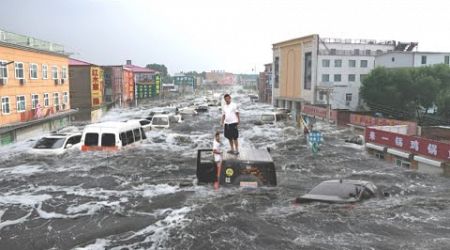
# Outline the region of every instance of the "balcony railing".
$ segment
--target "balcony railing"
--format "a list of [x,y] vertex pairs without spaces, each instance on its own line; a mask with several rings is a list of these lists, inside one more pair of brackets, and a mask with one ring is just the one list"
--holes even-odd
[[378,41],[373,39],[350,39],[332,38],[321,38],[321,41],[325,43],[335,43],[354,44],[360,44],[379,45],[394,45],[397,43],[393,40],[382,41]]
[[380,50],[374,51],[370,50],[361,50],[357,51],[353,50],[335,50],[329,49],[331,50],[321,49],[323,50],[319,50],[319,55],[329,55],[348,56],[375,56],[384,53],[384,52]]
[[23,35],[21,35],[6,31],[0,29],[0,42],[3,42],[22,46],[51,52],[63,54],[69,54],[64,51],[64,47],[62,45],[27,36]]

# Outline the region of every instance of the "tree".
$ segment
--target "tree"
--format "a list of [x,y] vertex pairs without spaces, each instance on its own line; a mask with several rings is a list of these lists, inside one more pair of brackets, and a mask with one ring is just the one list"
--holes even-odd
[[438,114],[448,119],[450,119],[450,88],[447,88],[439,93],[437,97],[436,104],[438,108]]
[[160,72],[160,76],[164,78],[164,77],[168,76],[168,71],[167,67],[163,64],[158,64],[154,63],[152,64],[147,64],[146,67],[147,68],[155,70],[159,72]]
[[436,103],[441,87],[450,86],[450,71],[447,66],[437,65],[430,67],[391,69],[387,69],[382,67],[374,69],[363,81],[360,91],[361,96],[369,107],[374,110],[391,115],[397,118],[414,118],[419,114],[418,110],[422,108],[426,110],[431,107]]

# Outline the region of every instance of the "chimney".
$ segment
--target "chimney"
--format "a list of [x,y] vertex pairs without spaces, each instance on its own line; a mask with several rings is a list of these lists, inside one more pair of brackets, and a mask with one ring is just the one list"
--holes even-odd
[[126,60],[126,65],[132,65],[132,60]]

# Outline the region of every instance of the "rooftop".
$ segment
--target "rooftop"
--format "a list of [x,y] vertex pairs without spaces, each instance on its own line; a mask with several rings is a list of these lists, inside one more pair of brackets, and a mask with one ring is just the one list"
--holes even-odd
[[65,56],[70,55],[64,49],[63,45],[58,44],[31,37],[14,33],[0,29],[0,42],[12,45],[14,45],[34,49],[46,52],[50,52],[65,55]]
[[69,66],[89,66],[94,65],[94,64],[80,60],[72,58],[69,58]]

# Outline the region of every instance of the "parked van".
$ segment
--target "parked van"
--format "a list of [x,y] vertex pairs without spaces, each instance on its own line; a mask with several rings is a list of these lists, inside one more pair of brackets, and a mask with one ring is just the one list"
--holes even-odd
[[145,133],[139,122],[134,120],[135,121],[119,122],[106,122],[87,125],[83,131],[81,142],[81,151],[114,151],[119,150],[123,147],[137,143],[141,143],[146,137]]
[[288,115],[286,113],[280,112],[272,112],[268,113],[263,113],[258,121],[255,122],[255,125],[274,124],[278,122],[286,121],[288,119]]

